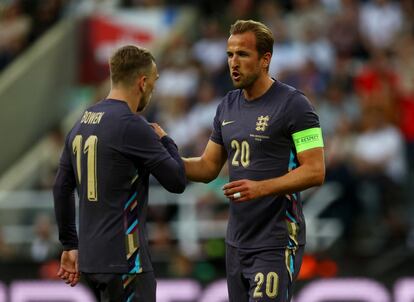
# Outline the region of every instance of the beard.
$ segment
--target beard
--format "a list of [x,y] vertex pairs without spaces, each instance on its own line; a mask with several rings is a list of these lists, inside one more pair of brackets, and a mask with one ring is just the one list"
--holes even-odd
[[235,81],[233,78],[232,80],[234,87],[239,89],[243,89],[251,87],[254,83],[259,77],[259,75],[258,73],[254,73],[247,76],[243,79],[242,77],[240,80],[241,81]]
[[139,103],[137,110],[137,112],[141,112],[145,110],[145,109],[148,105],[151,99],[152,93],[148,94],[150,95],[144,94],[142,97]]

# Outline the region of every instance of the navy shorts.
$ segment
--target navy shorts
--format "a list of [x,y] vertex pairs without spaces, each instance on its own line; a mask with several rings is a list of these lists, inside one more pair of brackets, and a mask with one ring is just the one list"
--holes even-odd
[[99,302],[156,302],[156,282],[154,272],[145,272],[147,273],[133,274],[106,274],[86,273],[82,273],[83,277]]
[[227,281],[229,296],[229,302],[289,302],[292,296],[293,284],[299,272],[303,256],[304,246],[301,246],[293,248],[252,250],[241,249],[228,245],[226,247],[226,267]]

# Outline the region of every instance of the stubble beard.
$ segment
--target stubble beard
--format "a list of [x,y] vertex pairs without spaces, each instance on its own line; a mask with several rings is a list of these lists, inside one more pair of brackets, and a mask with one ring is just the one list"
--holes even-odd
[[259,74],[254,73],[249,75],[242,80],[237,82],[233,80],[233,84],[235,88],[240,89],[245,89],[251,87],[256,81],[259,77]]
[[148,97],[144,95],[141,99],[137,109],[137,112],[141,112],[144,111],[147,106],[149,102],[149,98]]

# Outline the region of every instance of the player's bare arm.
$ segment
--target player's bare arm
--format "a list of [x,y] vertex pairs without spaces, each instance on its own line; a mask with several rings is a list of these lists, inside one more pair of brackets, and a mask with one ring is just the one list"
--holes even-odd
[[298,153],[299,167],[280,177],[259,181],[255,181],[244,179],[231,182],[223,186],[225,196],[237,202],[241,202],[269,195],[281,195],[304,190],[311,187],[321,185],[324,181],[325,175],[324,152],[322,147],[319,147],[306,150]]
[[184,163],[186,172],[187,178],[192,181],[208,183],[217,177],[226,161],[227,157],[225,150],[222,145],[216,143],[210,140],[209,141],[203,154],[201,157],[187,158],[183,158]]

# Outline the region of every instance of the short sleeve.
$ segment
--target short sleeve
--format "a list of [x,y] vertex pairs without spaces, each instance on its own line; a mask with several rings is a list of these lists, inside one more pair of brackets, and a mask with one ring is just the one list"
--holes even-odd
[[289,100],[286,106],[285,115],[285,123],[286,127],[285,131],[290,138],[294,133],[308,129],[313,128],[320,128],[320,125],[318,116],[316,113],[314,108],[308,99],[304,95],[299,92],[295,92]]
[[162,144],[158,136],[146,120],[139,116],[135,116],[128,124],[125,129],[123,140],[122,151],[131,158],[134,163],[138,166],[143,166],[151,170],[152,170],[161,162],[171,157],[167,150]]
[[286,127],[287,135],[293,140],[297,153],[310,149],[318,147],[323,147],[323,139],[318,116],[317,115],[312,105],[304,95],[296,91],[293,96],[289,100],[287,105],[285,119],[286,117]]
[[223,141],[221,129],[221,123],[220,119],[223,103],[220,103],[220,104],[217,108],[213,123],[213,131],[210,137],[210,140],[218,144],[222,145],[224,144]]

